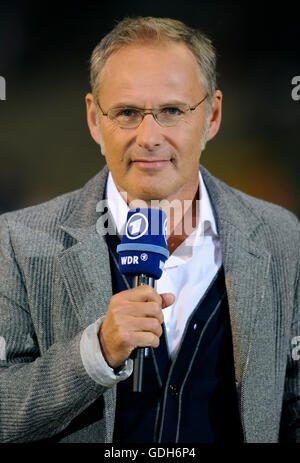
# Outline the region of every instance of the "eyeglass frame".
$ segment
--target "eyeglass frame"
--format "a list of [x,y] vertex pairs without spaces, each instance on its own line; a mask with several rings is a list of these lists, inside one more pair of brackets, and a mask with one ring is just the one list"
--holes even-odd
[[[135,127],[129,127],[132,128],[138,128],[146,115],[152,115],[155,121],[162,127],[168,127],[168,125],[161,125],[157,118],[157,111],[162,108],[164,108],[164,106],[164,105],[154,108],[146,108],[142,109],[134,107],[128,106],[129,107],[124,106],[124,109],[133,109],[139,112],[142,116],[142,118],[139,124]],[[190,111],[194,111],[201,103],[205,101],[205,100],[208,96],[208,94],[206,94],[204,98],[198,103],[194,106],[191,106],[185,103],[179,103],[182,105],[184,104],[188,109],[186,110]],[[112,109],[122,109],[123,107],[110,108],[107,112],[107,113],[104,113],[102,109],[98,100],[97,99],[97,104],[103,116],[109,117],[108,112]],[[122,128],[127,128],[125,127],[121,127],[119,123],[116,121],[117,125]],[[111,121],[115,121],[116,118],[112,119],[110,118]],[[169,107],[172,108],[172,104],[170,104]],[[176,104],[174,104],[175,108]],[[168,105],[165,106],[166,107],[168,107]]]

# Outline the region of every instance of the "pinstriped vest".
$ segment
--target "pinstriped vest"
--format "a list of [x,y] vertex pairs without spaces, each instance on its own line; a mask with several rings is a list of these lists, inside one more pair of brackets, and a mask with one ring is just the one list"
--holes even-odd
[[[148,348],[148,354],[144,361],[143,382],[143,393],[132,392],[132,376],[117,384],[117,397],[114,442],[119,443],[134,442],[242,442],[242,433],[238,411],[234,377],[232,345],[228,306],[223,267],[221,268],[188,320],[179,350],[175,359],[171,361],[169,356],[165,333],[161,336],[159,348]],[[108,235],[107,240],[110,252],[110,259],[113,289],[113,294],[131,287],[131,279],[120,274],[118,269],[116,247],[120,243],[118,237]]]

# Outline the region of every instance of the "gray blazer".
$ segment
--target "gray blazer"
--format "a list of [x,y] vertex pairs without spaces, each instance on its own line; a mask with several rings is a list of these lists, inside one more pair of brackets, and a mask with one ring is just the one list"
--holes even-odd
[[[95,224],[100,215],[95,206],[103,196],[108,171],[107,166],[81,189],[61,196],[42,204],[2,215],[0,223],[0,442],[23,442],[45,440],[64,442],[112,442],[115,406],[115,388],[106,388],[94,382],[87,374],[82,364],[79,347],[82,330],[106,312],[112,293],[108,251],[104,238],[97,233]],[[218,229],[221,239],[233,341],[236,386],[238,395],[241,420],[246,442],[274,442],[284,440],[295,441],[300,435],[300,362],[295,343],[300,334],[299,319],[299,223],[294,215],[278,206],[248,196],[226,185],[201,167],[202,174],[215,210]]]

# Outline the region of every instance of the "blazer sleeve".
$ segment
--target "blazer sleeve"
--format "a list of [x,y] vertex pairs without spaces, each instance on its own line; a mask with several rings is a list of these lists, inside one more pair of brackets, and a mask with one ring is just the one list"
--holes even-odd
[[85,370],[81,360],[80,347],[81,331],[72,339],[65,342],[54,343],[41,357],[28,303],[24,278],[17,262],[10,238],[4,214],[0,218],[0,398],[0,442],[26,442],[46,439],[59,433],[67,427],[71,421],[96,400],[104,392],[106,388],[92,380]]
[[295,302],[294,307],[294,313],[291,328],[291,336],[290,347],[288,350],[288,356],[283,403],[280,431],[279,442],[289,442],[300,443],[300,303],[299,264],[298,266],[298,274],[296,280]]

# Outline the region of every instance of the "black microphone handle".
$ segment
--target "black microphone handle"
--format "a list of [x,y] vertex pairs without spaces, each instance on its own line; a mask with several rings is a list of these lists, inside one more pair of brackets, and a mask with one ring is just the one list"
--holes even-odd
[[[141,347],[137,349],[136,356],[134,360],[133,381],[133,392],[142,392],[143,363],[145,354],[145,347]],[[138,274],[133,277],[133,288],[144,285],[148,285],[154,288],[155,282],[154,278],[148,275],[144,274]]]

